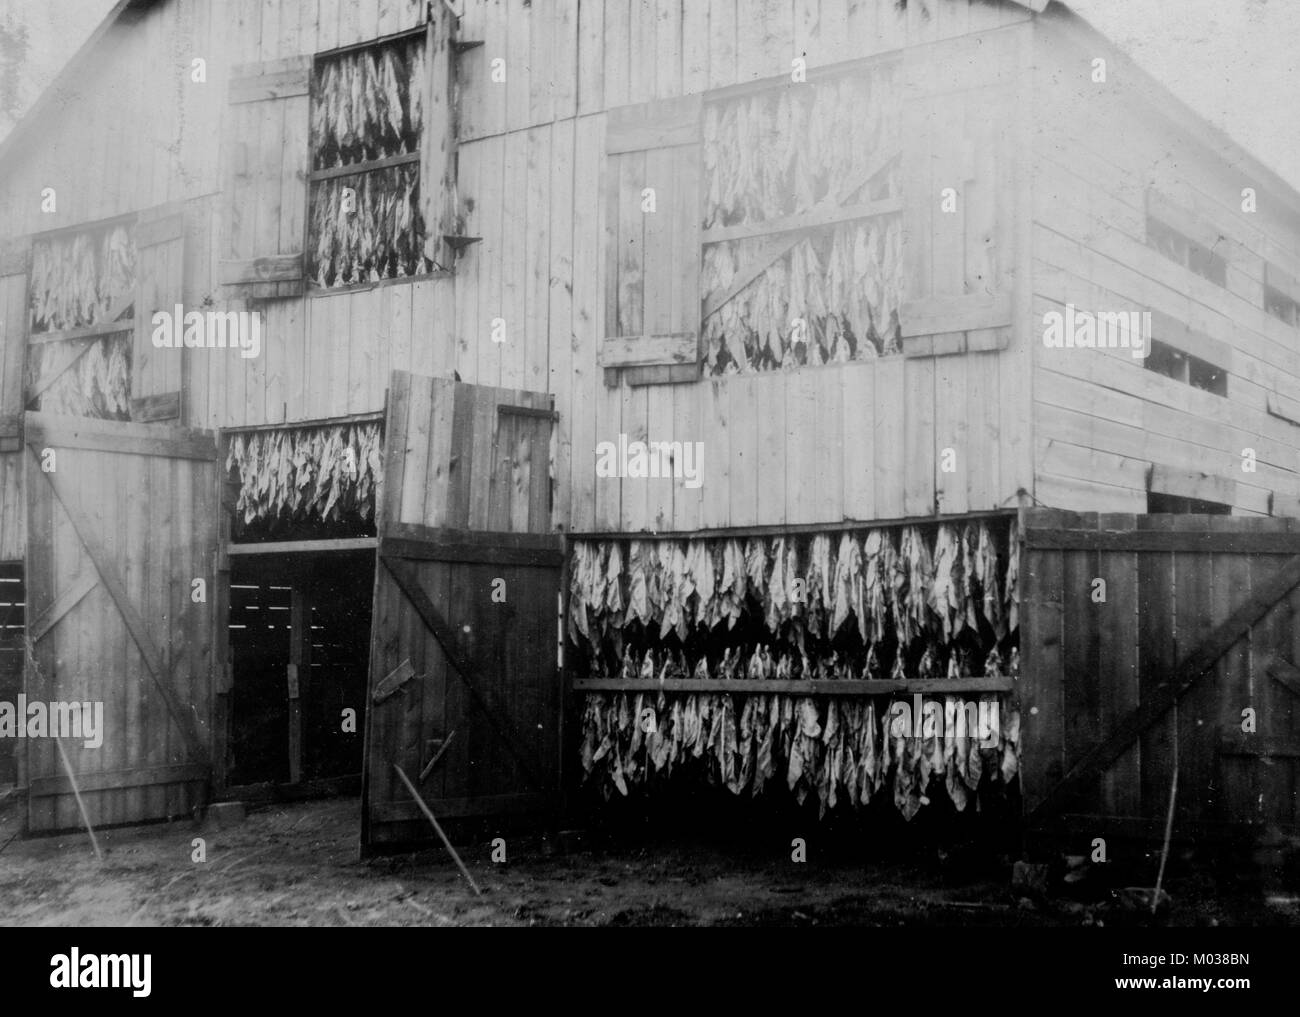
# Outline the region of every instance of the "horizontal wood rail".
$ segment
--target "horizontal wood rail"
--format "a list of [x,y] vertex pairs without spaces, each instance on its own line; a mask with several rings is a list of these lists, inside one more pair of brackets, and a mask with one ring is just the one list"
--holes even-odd
[[383,424],[384,416],[382,411],[366,412],[334,417],[303,419],[270,424],[242,425],[221,428],[222,435],[287,430],[306,429],[315,427],[338,426],[349,424],[373,422]]
[[358,537],[356,538],[345,538],[267,542],[252,544],[230,544],[227,549],[229,554],[235,556],[248,556],[269,554],[338,552],[375,550],[380,545],[377,537]]
[[[206,764],[180,764],[142,769],[84,773],[76,774],[77,786],[82,793],[177,783],[205,782],[211,778],[211,768]],[[72,793],[72,784],[67,776],[34,778],[30,783],[29,794],[32,798]],[[72,744],[76,746],[76,740],[72,739]]]
[[670,679],[662,681],[655,679],[573,679],[572,688],[578,692],[613,691],[736,694],[746,693],[773,694],[780,693],[811,696],[869,696],[907,694],[939,696],[969,693],[1008,693],[1015,689],[1015,679],[1005,676],[989,676],[948,679],[814,680],[804,679]]
[[[557,800],[554,795],[543,793],[518,793],[475,797],[447,798],[427,797],[429,805],[437,810],[438,816],[443,819],[469,818],[502,814],[515,815],[525,813],[554,811]],[[371,807],[371,818],[377,822],[423,821],[423,816],[415,802],[396,801],[375,803]]]
[[778,524],[720,527],[687,531],[632,532],[624,531],[574,531],[567,534],[570,540],[599,541],[622,541],[712,539],[771,536],[787,536],[793,534],[841,533],[847,531],[862,531],[910,526],[926,526],[945,523],[950,524],[980,519],[1008,519],[1016,516],[1017,508],[1009,508],[934,516],[918,516],[854,521],[850,520],[820,523]]
[[313,183],[336,178],[361,174],[393,168],[399,166],[418,162],[422,156],[418,151],[384,158],[324,169],[311,172],[308,179]]
[[388,526],[379,542],[380,555],[415,560],[546,566],[556,566],[564,563],[563,536],[556,534],[506,533],[446,529],[406,523],[395,523]]
[[538,407],[532,407],[502,403],[497,406],[498,415],[526,417],[558,421],[560,416],[557,410]]
[[815,209],[810,211],[774,219],[725,227],[715,227],[704,230],[700,239],[704,245],[784,233],[811,231],[826,226],[854,220],[883,216],[901,212],[903,205],[900,197],[890,197],[871,202]]
[[29,341],[34,344],[38,344],[94,339],[125,332],[133,332],[135,325],[134,317],[121,320],[112,320],[71,328],[29,334]]
[[1025,547],[1064,550],[1134,551],[1155,551],[1199,553],[1300,554],[1300,532],[1262,531],[1258,532],[1129,530],[1117,531],[1043,528],[1030,526],[1023,531]]
[[24,435],[26,443],[38,452],[44,447],[85,449],[98,451],[215,461],[217,457],[215,436],[210,432],[170,426],[94,420],[85,418],[30,412],[24,417]]
[[1300,739],[1284,739],[1250,735],[1238,735],[1222,737],[1219,744],[1219,755],[1229,756],[1281,758],[1300,758]]

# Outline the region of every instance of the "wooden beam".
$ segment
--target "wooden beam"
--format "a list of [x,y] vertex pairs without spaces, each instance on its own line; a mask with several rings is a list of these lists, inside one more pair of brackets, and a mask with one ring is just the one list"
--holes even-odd
[[1300,556],[1292,558],[1272,577],[1263,583],[1222,623],[1211,631],[1155,688],[1151,697],[1121,718],[1107,737],[1072,766],[1058,785],[1051,790],[1031,814],[1031,823],[1038,823],[1057,811],[1062,803],[1082,791],[1111,763],[1121,756],[1133,742],[1157,721],[1240,639],[1280,600],[1300,582]]
[[378,704],[393,696],[402,686],[417,675],[409,658],[405,658],[399,665],[376,684],[371,696],[371,702]]
[[[555,807],[556,801],[553,795],[537,793],[518,793],[497,795],[455,798],[431,799],[444,819],[476,817],[498,815],[517,815],[525,813],[550,811]],[[413,802],[380,802],[371,805],[371,814],[376,823],[390,823],[420,820],[421,813]]]
[[290,617],[290,661],[286,670],[287,695],[289,704],[288,735],[289,778],[291,783],[298,783],[302,777],[302,680],[310,674],[311,630],[311,605],[300,581],[295,578],[291,592]]
[[[1151,841],[1159,844],[1165,833],[1165,820],[1139,817],[1076,813],[1064,813],[1060,819],[1063,830],[1076,835],[1103,835],[1108,838]],[[1177,841],[1221,842],[1242,839],[1254,841],[1258,835],[1258,826],[1246,823],[1230,823],[1199,820],[1190,824],[1175,824],[1171,839]]]
[[[211,777],[211,768],[205,763],[188,763],[147,768],[77,774],[77,784],[83,792],[114,790],[177,783],[205,782]],[[32,778],[29,787],[29,795],[33,798],[72,793],[72,785],[67,777]]]
[[1172,469],[1161,464],[1154,464],[1151,475],[1150,491],[1230,505],[1235,505],[1237,482],[1221,476],[1201,472]]
[[979,694],[1009,693],[1015,690],[1014,678],[987,676],[950,679],[810,680],[746,679],[673,679],[669,680],[605,678],[573,680],[572,687],[575,692],[608,691],[688,693],[709,692],[722,694],[775,693],[814,696],[871,696],[905,694],[940,696],[966,693]]
[[232,75],[229,85],[228,102],[234,104],[280,99],[307,94],[310,86],[311,56],[301,56],[287,59],[277,64],[273,70],[267,70],[273,65],[259,65],[253,73],[238,74],[239,68]]
[[183,212],[179,212],[156,219],[147,221],[142,219],[136,226],[135,241],[137,248],[152,246],[175,240],[182,239],[184,235],[185,221]]
[[616,387],[620,381],[630,387],[669,384],[682,384],[693,383],[699,380],[701,372],[701,364],[697,358],[695,362],[684,364],[657,365],[611,369],[605,373],[615,375],[615,382],[611,387]]
[[181,393],[177,391],[131,399],[131,416],[133,422],[154,422],[164,420],[180,419],[181,414]]
[[416,568],[410,563],[381,554],[380,559],[388,570],[426,628],[435,638],[476,705],[482,710],[486,719],[537,789],[549,790],[536,765],[522,746],[525,742],[492,691],[480,689],[471,677],[475,670],[473,663],[464,653],[455,632],[421,586]]
[[563,551],[539,550],[528,548],[498,547],[484,547],[474,544],[444,542],[435,544],[392,537],[385,537],[380,542],[379,553],[384,556],[413,560],[549,567],[557,567],[563,563]]
[[452,729],[445,739],[441,740],[441,743],[433,756],[421,771],[418,777],[419,782],[423,783],[428,777],[448,750],[456,734],[456,730]]
[[698,336],[694,331],[668,334],[605,338],[599,346],[597,362],[600,367],[624,367],[648,365],[693,364],[699,360]]
[[611,155],[699,143],[701,139],[702,103],[699,93],[672,99],[654,101],[610,109],[607,113],[606,136],[606,154]]
[[758,222],[726,227],[716,227],[703,231],[701,240],[703,245],[799,231],[806,231],[840,223],[895,214],[902,210],[902,198],[892,197],[871,202],[851,204],[837,204],[823,203],[810,211]]
[[92,569],[81,572],[28,626],[28,637],[33,644],[40,641],[61,619],[99,584],[97,573]]
[[506,533],[460,530],[405,523],[391,523],[380,542],[380,553],[422,560],[453,561],[550,566],[562,564],[564,555],[563,536],[556,534]]
[[[112,598],[169,713],[185,741],[187,749],[194,756],[205,755],[201,740],[191,717],[179,701],[169,683],[170,673],[165,667],[163,657],[149,634],[144,620],[129,599],[125,586],[111,558],[87,519],[71,497],[68,481],[56,471],[42,474],[50,485],[55,497],[62,506],[76,533],[99,574],[101,581]],[[36,447],[30,448],[39,472],[40,456]]]
[[1300,669],[1293,664],[1275,656],[1270,659],[1265,666],[1266,672],[1294,695],[1300,698]]
[[798,234],[778,234],[762,238],[749,258],[738,270],[730,285],[720,293],[711,295],[706,299],[703,310],[703,319],[709,318],[762,274],[774,261],[788,253],[803,237]]
[[309,178],[311,182],[316,182],[386,169],[418,162],[422,156],[419,152],[414,152],[363,162],[320,170],[312,172]]
[[294,553],[321,553],[372,550],[378,549],[379,542],[377,537],[360,537],[311,540],[282,541],[251,544],[230,544],[227,549],[228,553],[233,556],[247,556]]
[[384,423],[384,411],[366,412],[332,417],[297,420],[287,423],[239,425],[221,428],[222,435],[232,434],[302,429],[326,426],[337,426],[353,423]]
[[26,396],[26,405],[32,405],[60,378],[73,368],[95,343],[98,338],[86,338],[78,340],[83,344],[71,358],[56,368],[47,370],[31,387]]
[[[780,233],[764,236],[761,243],[748,261],[737,272],[731,284],[723,293],[710,296],[705,302],[702,319],[707,319],[762,274],[771,263],[786,254],[803,238],[804,232]],[[825,199],[802,216],[805,222],[815,222],[818,217],[842,208],[849,198],[898,157],[898,151],[880,155],[857,176],[844,184],[837,193]]]
[[159,425],[103,421],[41,413],[29,412],[24,417],[25,442],[34,448],[53,447],[77,448],[117,453],[217,461],[216,439],[210,432]]
[[1241,734],[1221,737],[1218,747],[1219,754],[1225,756],[1239,756],[1261,758],[1300,758],[1300,740]]
[[498,415],[517,416],[549,420],[556,423],[560,418],[559,413],[554,409],[499,403],[497,409]]
[[1010,294],[972,294],[960,296],[937,296],[905,303],[900,314],[901,333],[903,337],[930,336],[948,333],[1009,327],[1012,321]]
[[267,282],[302,282],[304,275],[304,259],[301,253],[264,255],[257,258],[219,262],[219,283],[228,286]]
[[1058,550],[1140,551],[1199,553],[1300,554],[1300,533],[1292,532],[1159,531],[1117,531],[1043,528],[1030,526],[1023,531],[1025,547]]
[[30,344],[40,344],[64,342],[79,340],[93,340],[120,333],[133,331],[135,326],[134,317],[121,320],[111,319],[89,325],[72,328],[35,333],[29,335]]
[[135,323],[133,318],[122,317],[134,307],[135,294],[134,290],[121,297],[116,305],[110,307],[101,321],[80,327],[29,334],[29,341],[33,343],[55,342],[93,337],[99,337],[120,332],[133,330]]

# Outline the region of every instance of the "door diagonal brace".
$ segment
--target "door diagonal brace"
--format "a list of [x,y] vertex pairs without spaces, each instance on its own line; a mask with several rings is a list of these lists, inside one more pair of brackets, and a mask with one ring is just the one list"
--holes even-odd
[[518,729],[506,718],[505,713],[491,691],[479,688],[472,679],[473,665],[461,649],[453,628],[429,597],[420,584],[416,568],[409,562],[383,555],[382,561],[425,626],[435,638],[473,700],[482,710],[491,725],[532,782],[540,790],[546,791],[547,786],[534,764],[522,747],[525,743]]

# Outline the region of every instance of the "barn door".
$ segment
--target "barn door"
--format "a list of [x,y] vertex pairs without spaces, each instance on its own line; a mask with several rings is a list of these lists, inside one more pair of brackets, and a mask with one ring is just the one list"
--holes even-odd
[[1021,780],[1027,810],[1036,826],[1064,817],[1104,836],[1117,819],[1146,834],[1161,836],[1177,769],[1176,828],[1202,829],[1208,824],[1272,824],[1295,829],[1300,821],[1295,784],[1300,765],[1300,575],[1300,541],[1287,520],[1185,515],[1103,515],[1038,509],[1026,512],[1021,563]]
[[559,785],[561,680],[557,664],[557,609],[563,553],[561,537],[550,534],[550,447],[555,414],[548,395],[464,384],[395,372],[390,385],[372,636],[363,803],[363,846],[428,839],[433,835],[397,771],[399,767],[440,819],[538,812],[550,807]]
[[[216,444],[211,434],[150,425],[115,423],[31,413],[25,416],[27,511],[28,655],[25,691],[28,703],[91,703],[91,721],[102,703],[102,723],[94,738],[63,737],[61,743],[93,824],[126,823],[184,815],[203,801],[210,772],[211,665],[214,630],[212,575],[216,545]],[[47,737],[26,740],[29,779],[29,829],[34,832],[75,828],[82,825],[70,780],[54,739]]]

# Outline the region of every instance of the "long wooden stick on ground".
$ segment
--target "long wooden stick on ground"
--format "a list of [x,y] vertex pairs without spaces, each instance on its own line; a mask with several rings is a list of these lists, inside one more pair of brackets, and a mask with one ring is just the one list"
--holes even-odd
[[1177,793],[1179,761],[1178,756],[1178,744],[1176,736],[1174,740],[1173,763],[1173,770],[1164,838],[1160,862],[1151,911],[1154,916],[1157,910],[1169,849],[1175,812]]
[[394,763],[394,769],[431,825],[463,875],[478,897],[483,895],[429,808],[415,787],[401,768]]
[[60,737],[55,738],[59,754],[70,783],[84,823],[88,831],[97,860],[103,861],[103,856],[99,846],[72,769]]

